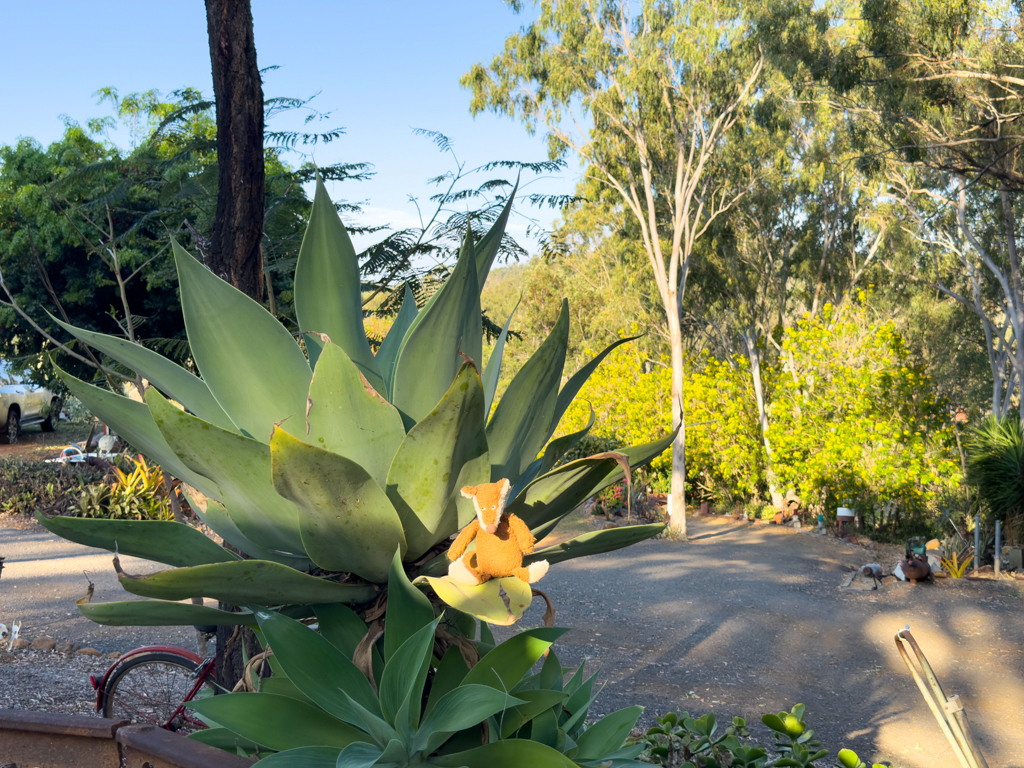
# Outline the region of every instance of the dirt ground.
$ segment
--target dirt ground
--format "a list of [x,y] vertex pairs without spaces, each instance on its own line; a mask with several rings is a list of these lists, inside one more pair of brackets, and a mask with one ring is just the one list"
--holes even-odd
[[42,431],[38,425],[24,427],[17,443],[13,445],[8,444],[5,439],[0,439],[0,460],[9,459],[18,459],[26,461],[40,461],[56,457],[61,449],[71,442],[82,443],[89,435],[89,425],[61,423],[56,431],[48,433]]
[[[944,581],[931,585],[892,584],[872,593],[838,589],[850,569],[874,561],[891,568],[896,550],[889,546],[871,550],[779,527],[700,518],[690,521],[690,542],[649,541],[621,551],[555,565],[540,586],[556,601],[557,625],[574,628],[555,645],[563,664],[586,662],[606,685],[594,708],[595,715],[638,703],[648,707],[643,723],[671,709],[745,716],[757,735],[769,744],[759,715],[801,702],[808,706],[808,719],[833,755],[842,745],[857,750],[863,759],[886,759],[899,768],[956,768],[956,762],[895,648],[894,633],[909,623],[948,693],[960,693],[990,766],[1024,768],[1024,605],[1019,582]],[[0,554],[9,556],[0,584],[0,622],[15,615],[24,621],[26,638],[45,633],[108,651],[122,651],[141,643],[168,642],[194,647],[194,633],[184,628],[106,628],[80,618],[73,602],[84,593],[86,569],[96,585],[95,600],[128,599],[115,581],[109,554],[60,541],[41,529],[0,530]],[[83,689],[86,663],[40,654],[38,659],[0,663],[0,706],[87,712],[90,689]],[[40,698],[36,681],[42,669],[62,687]],[[541,623],[542,604],[538,599],[518,629]],[[574,535],[594,528],[579,518],[562,535]]]
[[[760,715],[806,703],[809,723],[834,755],[841,746],[855,749],[864,760],[888,760],[901,768],[957,768],[957,763],[896,649],[894,633],[909,624],[948,694],[960,694],[990,767],[1022,768],[1024,761],[1024,582],[949,580],[914,586],[900,581],[870,593],[838,589],[850,569],[873,561],[891,569],[896,550],[888,545],[873,550],[791,529],[700,518],[690,521],[690,542],[648,541],[625,550],[558,564],[540,586],[554,599],[559,612],[555,624],[574,628],[555,645],[562,663],[593,665],[607,684],[595,707],[602,714],[635,703],[647,705],[646,720],[670,710],[739,715],[760,726]],[[539,624],[542,608],[532,605],[523,623]]]

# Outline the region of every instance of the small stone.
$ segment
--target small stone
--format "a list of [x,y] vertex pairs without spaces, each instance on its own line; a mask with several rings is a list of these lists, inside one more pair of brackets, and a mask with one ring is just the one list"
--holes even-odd
[[56,647],[56,652],[67,655],[73,653],[77,646],[77,644],[71,641],[66,641],[59,643]]
[[12,641],[12,650],[20,650],[29,648],[31,644],[27,639],[21,638],[17,638]]
[[99,657],[103,655],[101,652],[96,649],[89,647],[85,647],[87,648],[82,648],[76,651],[76,655],[82,655],[86,656]]
[[604,530],[607,530],[619,527],[613,522],[608,522],[610,523],[606,523],[603,527]]
[[30,650],[50,652],[54,650],[56,646],[56,642],[53,638],[42,636],[33,640],[29,646]]
[[119,652],[114,651],[116,652],[110,652],[106,654],[107,659],[108,658],[114,659],[118,659],[123,655]]

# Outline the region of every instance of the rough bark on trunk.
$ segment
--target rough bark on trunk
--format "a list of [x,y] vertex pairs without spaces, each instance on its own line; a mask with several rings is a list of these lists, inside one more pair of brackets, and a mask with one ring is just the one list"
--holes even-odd
[[262,302],[264,279],[260,245],[263,229],[265,172],[263,144],[264,134],[263,94],[254,41],[252,13],[249,0],[205,0],[216,110],[219,183],[213,228],[207,264],[216,274],[257,301]]
[[668,499],[669,525],[681,535],[686,537],[686,503],[685,484],[686,480],[685,433],[685,415],[683,385],[684,375],[684,362],[682,342],[682,332],[678,313],[676,309],[677,303],[673,294],[670,301],[666,302],[671,351],[672,373],[672,385],[671,389],[673,428],[679,428],[672,446],[672,466],[670,492]]

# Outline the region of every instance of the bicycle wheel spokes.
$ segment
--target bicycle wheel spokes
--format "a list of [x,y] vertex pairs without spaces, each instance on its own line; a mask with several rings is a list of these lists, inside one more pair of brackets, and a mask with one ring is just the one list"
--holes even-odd
[[110,718],[128,720],[134,724],[152,724],[178,731],[191,732],[205,727],[202,722],[182,704],[195,687],[196,681],[192,671],[178,664],[165,661],[153,660],[133,666],[117,679],[116,684],[110,694]]

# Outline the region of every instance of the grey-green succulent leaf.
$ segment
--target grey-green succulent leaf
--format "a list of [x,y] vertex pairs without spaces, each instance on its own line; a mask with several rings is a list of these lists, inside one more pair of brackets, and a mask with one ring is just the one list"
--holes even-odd
[[615,349],[621,345],[641,337],[641,335],[618,339],[609,345],[576,372],[566,383],[559,393],[549,435],[553,435],[564,414],[586,382],[604,359]]
[[144,520],[91,519],[61,516],[49,516],[38,510],[34,515],[44,528],[65,539],[87,546],[100,548],[173,566],[182,567],[236,561],[238,556],[217,544],[194,528],[174,521]]
[[564,300],[556,324],[547,338],[513,379],[496,407],[487,427],[487,436],[490,453],[492,482],[506,477],[514,483],[533,461],[548,439],[555,410],[568,341],[569,327],[568,303]]
[[533,740],[521,739],[510,739],[494,742],[462,752],[432,757],[429,764],[443,768],[523,768],[523,766],[534,766],[548,768],[577,768],[576,763],[552,747]]
[[277,427],[271,439],[273,485],[279,495],[298,506],[297,521],[304,549],[314,563],[329,571],[348,571],[374,583],[386,582],[392,554],[397,547],[406,552],[406,541],[401,520],[385,493],[364,468],[349,459],[303,442]]
[[399,552],[394,552],[388,579],[388,612],[384,635],[384,658],[388,661],[408,639],[435,620],[434,610],[426,595],[410,582],[405,573]]
[[309,745],[328,746],[343,748],[367,737],[362,731],[332,716],[323,710],[288,697],[262,693],[233,693],[193,700],[189,706],[202,716],[207,717],[245,738],[274,750],[287,750]]
[[505,323],[496,341],[492,352],[489,358],[482,378],[485,395],[485,414],[489,417],[500,376],[503,358],[503,353],[512,319],[521,301],[520,297]]
[[555,466],[581,439],[587,435],[594,424],[596,419],[593,408],[589,406],[589,418],[584,427],[577,431],[560,437],[550,441],[546,447],[539,470],[539,474],[548,474]]
[[449,388],[464,361],[460,353],[467,356],[479,366],[482,355],[482,330],[479,285],[477,279],[472,233],[468,232],[453,273],[414,319],[398,353],[392,391],[392,401],[402,414],[408,429],[428,415]]
[[80,612],[87,618],[98,624],[113,626],[176,626],[199,625],[235,626],[241,625],[255,627],[258,623],[251,612],[229,612],[206,606],[159,600],[132,600],[102,603],[78,603]]
[[548,522],[562,517],[595,493],[595,488],[614,470],[628,464],[625,455],[617,452],[606,452],[567,463],[536,479],[508,505],[508,513],[518,515],[532,530]]
[[53,367],[70,392],[83,403],[89,412],[100,419],[126,441],[160,464],[165,471],[202,491],[206,496],[220,496],[220,491],[216,483],[204,476],[189,469],[173,450],[159,430],[145,404],[83,382],[64,371],[54,363]]
[[307,696],[326,712],[351,725],[359,725],[364,717],[359,708],[380,719],[381,714],[376,694],[367,679],[357,667],[328,641],[313,630],[299,622],[272,611],[257,610],[256,616],[267,643],[274,651],[275,657],[287,676],[303,694]]
[[304,413],[311,375],[310,367],[298,344],[279,321],[253,300],[217,276],[172,241],[180,288],[183,315],[193,357],[202,376],[214,397],[238,428],[251,437],[266,442],[274,424],[288,418],[300,419]]
[[[379,684],[379,698],[381,711],[385,720],[401,732],[403,725],[415,726],[419,724],[420,706],[423,690],[430,664],[435,632],[439,619],[435,619],[412,635],[389,657]],[[399,712],[404,705],[409,708],[405,714],[409,723],[400,722]]]
[[525,705],[527,701],[488,686],[468,684],[459,686],[442,697],[424,721],[413,739],[412,751],[428,754],[433,752],[458,731],[471,727],[491,716],[520,705]]
[[145,597],[169,600],[183,600],[196,597],[206,597],[237,606],[252,604],[265,605],[307,605],[319,603],[364,603],[376,598],[377,590],[368,585],[341,584],[327,579],[311,576],[279,563],[255,560],[234,560],[236,561],[170,569],[143,576],[134,576],[121,572],[118,577],[122,586],[128,592]]
[[377,351],[375,358],[387,385],[388,397],[393,399],[393,390],[394,372],[398,354],[405,336],[417,317],[418,313],[415,297],[406,283],[402,305],[389,330]]
[[506,691],[514,687],[558,637],[568,630],[557,628],[538,628],[522,632],[505,641],[488,653],[472,668],[463,681],[463,685],[478,684]]
[[256,544],[242,534],[223,504],[214,499],[201,494],[197,490],[186,485],[183,490],[191,508],[200,520],[223,539],[225,543],[254,559],[278,562],[304,572],[312,571],[315,565],[305,556],[295,557],[272,551]]
[[406,436],[401,415],[370,383],[340,346],[328,342],[318,357],[310,388],[306,414],[307,430],[304,442],[348,459],[364,468],[381,488],[385,488],[389,468],[396,453]]
[[270,449],[267,444],[214,426],[174,407],[159,392],[150,390],[147,400],[152,419],[173,451],[192,472],[208,478],[216,478],[219,491],[205,494],[221,500],[238,529],[246,538],[271,551],[297,558],[305,556],[298,523],[298,513],[294,504],[276,493],[272,482]]
[[348,233],[321,180],[318,175],[312,209],[295,268],[294,297],[296,315],[300,329],[304,334],[309,357],[309,367],[315,367],[324,341],[315,334],[324,334],[341,347],[375,389],[386,397],[384,382],[365,335],[362,307],[361,281],[357,256]]
[[476,270],[481,290],[485,283],[500,248],[511,213],[519,182],[518,178],[500,213],[492,225],[476,246]]
[[633,706],[610,714],[588,727],[582,732],[577,740],[578,749],[573,758],[578,761],[597,760],[621,748],[645,708],[638,706]]
[[387,494],[401,518],[408,544],[407,560],[414,560],[470,522],[475,512],[471,502],[461,496],[460,489],[467,485],[476,485],[489,481],[490,465],[485,428],[484,400],[481,380],[474,366],[468,363],[462,366],[451,385],[432,411],[409,431],[393,459],[387,479]]
[[213,396],[205,382],[174,362],[141,345],[119,338],[78,328],[65,323],[50,315],[52,320],[81,341],[122,363],[165,393],[169,397],[179,402],[200,418],[224,429],[237,432],[237,428]]
[[594,555],[623,548],[658,535],[664,530],[665,524],[638,525],[621,527],[587,533],[556,545],[535,551],[524,557],[524,565],[540,560],[545,560],[552,564],[575,558]]

